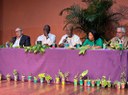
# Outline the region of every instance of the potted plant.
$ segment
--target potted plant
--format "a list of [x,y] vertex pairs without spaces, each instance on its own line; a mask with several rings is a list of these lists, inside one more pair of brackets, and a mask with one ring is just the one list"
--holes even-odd
[[87,86],[87,79],[85,79],[84,82],[84,86]]
[[102,76],[101,83],[101,84],[102,87],[106,87],[107,85],[107,83],[106,76]]
[[82,85],[83,85],[83,78],[88,74],[88,70],[86,70],[82,72],[79,77],[79,84]]
[[79,74],[75,75],[74,80],[74,86],[77,86],[78,84],[78,75]]
[[108,87],[111,87],[111,81],[109,80],[106,82],[108,83]]
[[117,85],[118,81],[113,81],[115,82],[111,85],[116,88],[117,88]]
[[18,74],[17,70],[14,69],[13,71],[14,81],[17,81],[18,79]]
[[35,76],[34,79],[34,83],[37,83],[38,78]]
[[96,86],[99,87],[101,82],[99,78],[96,80]]
[[116,88],[119,89],[121,88],[121,82],[118,81],[116,85]]
[[111,87],[111,81],[109,77],[109,80],[107,82],[108,87]]
[[23,73],[21,77],[22,82],[26,81],[25,80],[25,75]]
[[8,74],[6,76],[7,81],[10,81],[11,80],[11,76],[12,75]]
[[0,72],[0,82],[2,79],[2,74]]
[[112,11],[111,8],[115,2],[113,1],[115,0],[82,0],[87,6],[85,8],[81,8],[80,5],[76,5],[76,4],[71,6],[67,8],[65,8],[60,12],[60,16],[63,16],[63,13],[67,12],[66,13],[66,15],[64,13],[65,18],[65,24],[64,29],[67,25],[72,24],[75,28],[79,29],[78,28],[82,30],[86,33],[87,33],[92,29],[96,31],[101,35],[106,38],[109,37],[106,34],[106,32],[111,31],[113,31],[115,27],[117,27],[119,24],[119,20],[123,19],[126,16],[122,14],[125,14],[125,12],[120,12],[118,9],[118,12]]
[[32,75],[31,73],[28,77],[28,82],[31,82],[32,80]]
[[95,85],[95,80],[91,80],[91,86],[94,87]]
[[62,85],[65,85],[66,80],[68,79],[69,73],[69,72],[64,73],[59,70],[59,75],[61,78]]
[[125,82],[121,82],[121,88],[124,89],[126,84]]
[[82,86],[83,85],[83,81],[81,75],[79,79],[79,84]]
[[56,75],[55,78],[55,83],[58,84],[60,83],[60,79],[59,75]]
[[39,79],[40,79],[40,83],[43,83],[45,78],[45,73],[42,73],[38,75]]
[[120,76],[121,82],[121,88],[124,89],[127,82],[126,69],[126,65],[123,65],[122,68],[122,72]]
[[91,85],[91,80],[89,78],[87,81],[87,86],[90,87]]
[[45,77],[46,82],[47,82],[49,85],[52,79],[52,77],[51,76],[47,74]]

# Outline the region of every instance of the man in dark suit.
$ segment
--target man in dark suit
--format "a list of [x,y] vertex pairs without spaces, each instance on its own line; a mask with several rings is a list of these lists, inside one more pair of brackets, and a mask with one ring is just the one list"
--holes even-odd
[[19,47],[20,46],[21,47],[26,46],[30,46],[31,45],[30,41],[30,37],[23,34],[23,32],[21,28],[16,28],[15,33],[16,31],[16,36],[12,38],[11,42],[13,43],[13,47]]

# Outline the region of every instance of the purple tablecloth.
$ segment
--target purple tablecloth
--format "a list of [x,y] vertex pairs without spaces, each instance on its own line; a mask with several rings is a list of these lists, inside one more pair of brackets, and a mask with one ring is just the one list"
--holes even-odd
[[88,76],[93,79],[100,78],[104,75],[105,76],[108,78],[110,77],[112,81],[119,80],[120,80],[120,75],[124,68],[123,68],[125,65],[126,69],[126,73],[128,73],[128,65],[127,67],[128,59],[128,52],[127,50],[123,51],[113,50],[88,50],[85,55],[81,55],[81,56],[77,53],[80,51],[76,50],[57,49],[47,49],[44,55],[41,54],[25,53],[23,49],[13,49],[8,48],[4,49],[0,49],[0,73],[1,73],[5,76],[7,73],[12,74],[14,68],[15,69],[19,72],[20,76],[22,73],[26,75],[26,76],[30,74],[31,73],[34,75],[32,76],[36,76],[40,73],[46,73],[50,74],[53,78],[53,80],[56,74],[57,76],[59,68],[62,72],[69,72],[70,74],[69,80],[72,81],[73,81],[74,76],[78,73],[80,73],[85,70],[89,70]]

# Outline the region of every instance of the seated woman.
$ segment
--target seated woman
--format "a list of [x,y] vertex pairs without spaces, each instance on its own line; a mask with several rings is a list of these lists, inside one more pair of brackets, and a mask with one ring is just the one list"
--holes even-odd
[[98,35],[96,31],[92,30],[88,33],[88,36],[86,40],[84,41],[82,46],[84,46],[89,45],[87,46],[93,47],[97,49],[99,49],[103,47],[103,41]]

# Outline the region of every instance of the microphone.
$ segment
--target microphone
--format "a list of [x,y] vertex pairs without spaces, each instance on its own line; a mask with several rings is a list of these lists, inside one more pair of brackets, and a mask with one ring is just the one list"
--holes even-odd
[[67,40],[68,36],[66,36],[66,37],[63,41],[64,44]]

